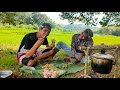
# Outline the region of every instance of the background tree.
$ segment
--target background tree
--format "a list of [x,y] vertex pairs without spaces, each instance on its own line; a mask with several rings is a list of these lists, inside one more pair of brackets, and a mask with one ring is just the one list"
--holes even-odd
[[34,25],[35,24],[36,25],[37,24],[38,28],[41,24],[42,26],[42,23],[46,22],[51,23],[52,27],[55,28],[53,27],[57,26],[55,22],[50,19],[47,15],[43,14],[42,14],[39,12],[0,12],[0,22],[3,24],[9,23],[7,24],[12,25],[21,25],[19,24],[30,25],[28,24]]
[[6,23],[10,24],[11,25],[16,25],[18,22],[18,18],[19,12],[1,12],[0,15],[0,19],[1,23],[5,24]]
[[[103,26],[112,26],[112,25],[116,26],[120,26],[120,12],[61,12],[61,19],[69,19],[67,20],[71,23],[74,23],[75,21],[85,23],[87,25],[89,25],[96,26],[98,23]],[[100,21],[98,21],[98,15],[99,15],[102,14],[104,15]]]

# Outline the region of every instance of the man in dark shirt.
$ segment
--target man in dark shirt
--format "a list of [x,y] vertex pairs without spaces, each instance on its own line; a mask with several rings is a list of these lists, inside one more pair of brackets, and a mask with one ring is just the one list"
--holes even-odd
[[60,51],[58,50],[63,49],[66,53],[67,51],[67,54],[72,58],[69,60],[74,60],[73,59],[75,60],[75,58],[78,60],[73,62],[74,61],[71,62],[75,63],[74,62],[77,62],[83,60],[81,61],[85,63],[85,57],[84,59],[85,54],[83,50],[82,51],[82,46],[88,47],[92,47],[93,45],[93,41],[92,36],[93,38],[93,33],[91,29],[87,29],[85,30],[79,34],[74,34],[72,38],[71,47],[71,48],[66,45],[66,44],[62,42],[58,42],[58,44],[56,46],[56,51]]
[[38,32],[26,34],[23,39],[20,45],[19,49],[17,53],[17,58],[19,63],[27,66],[33,66],[37,64],[39,59],[40,61],[41,59],[49,57],[51,55],[52,51],[51,52],[47,51],[49,52],[44,52],[44,53],[40,50],[39,49],[40,46],[42,45],[46,45],[46,46],[49,50],[53,48],[48,44],[48,42],[47,37],[51,31],[51,25],[48,23],[43,23],[41,27],[40,27]]

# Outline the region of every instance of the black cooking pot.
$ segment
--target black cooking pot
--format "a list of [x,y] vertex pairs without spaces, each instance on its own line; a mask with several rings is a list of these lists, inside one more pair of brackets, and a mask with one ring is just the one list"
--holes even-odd
[[114,57],[109,54],[101,54],[97,53],[93,55],[92,54],[91,61],[91,66],[93,71],[101,74],[109,74],[110,73],[112,68],[113,62]]

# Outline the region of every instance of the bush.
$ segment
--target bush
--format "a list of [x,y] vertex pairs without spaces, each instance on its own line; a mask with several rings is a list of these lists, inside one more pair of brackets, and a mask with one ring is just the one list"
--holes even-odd
[[33,27],[34,30],[38,30],[39,28],[37,24],[34,24]]
[[109,27],[102,27],[100,28],[96,31],[94,33],[107,35],[111,35],[120,36],[120,27],[116,27],[113,26]]

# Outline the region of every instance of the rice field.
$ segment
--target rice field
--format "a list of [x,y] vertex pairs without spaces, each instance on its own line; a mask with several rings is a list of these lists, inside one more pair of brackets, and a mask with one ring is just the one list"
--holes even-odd
[[[25,34],[32,32],[37,32],[37,30],[33,30],[19,29],[14,30],[10,29],[3,29],[5,30],[0,30],[0,47],[1,49],[5,49],[9,48],[10,49],[17,50],[19,46],[21,41]],[[104,42],[104,43],[108,45],[115,44],[120,44],[120,37],[107,35],[96,35],[96,33],[93,37],[94,45],[98,45]],[[73,33],[69,33],[61,32],[62,33],[58,32],[51,32],[49,36],[48,35],[48,39],[49,43],[51,43],[51,39],[55,39],[56,41],[56,43],[60,41],[61,41],[65,42],[69,47],[71,43],[71,40]],[[44,47],[43,45],[42,47]]]

